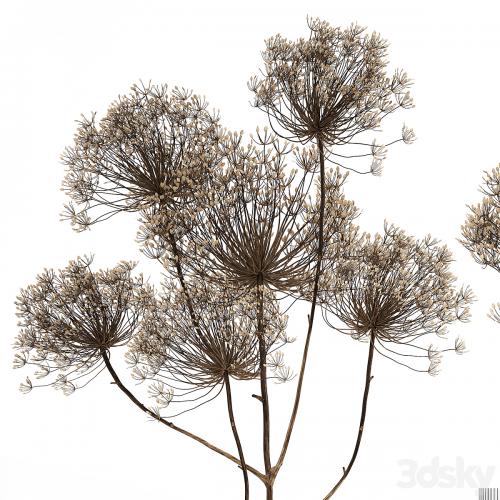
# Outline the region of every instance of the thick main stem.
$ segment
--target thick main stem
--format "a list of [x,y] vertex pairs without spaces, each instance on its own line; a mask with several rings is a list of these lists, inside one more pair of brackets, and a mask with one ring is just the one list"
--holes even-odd
[[297,415],[300,402],[301,395],[310,342],[313,326],[317,301],[318,292],[324,248],[324,223],[325,201],[326,196],[325,191],[325,169],[324,146],[321,138],[318,138],[317,144],[319,152],[320,162],[320,204],[318,226],[318,241],[317,260],[313,288],[310,313],[308,319],[308,328],[297,386],[295,400],[285,438],[279,458],[273,469],[274,478],[279,471],[284,461]]
[[367,364],[365,384],[359,428],[356,442],[352,457],[347,467],[344,471],[340,479],[324,498],[324,500],[328,500],[336,492],[349,473],[356,459],[360,446],[364,428],[364,424],[366,416],[369,391],[372,378],[373,378],[371,374],[374,350],[375,346],[375,332],[372,330],[370,337],[370,344]]
[[267,381],[267,352],[264,329],[264,302],[261,280],[259,280],[258,295],[258,305],[257,324],[259,348],[259,360],[261,395],[261,399],[263,414],[263,452],[265,471],[268,482],[266,485],[266,500],[273,500],[273,492],[272,469],[270,453],[270,414]]
[[245,493],[245,500],[249,500],[249,481],[247,469],[242,446],[237,429],[234,416],[229,376],[226,371],[224,374],[224,383],[226,391],[226,395],[228,410],[229,418],[231,427],[238,451],[241,467],[243,473]]
[[[115,383],[126,396],[137,406],[144,412],[168,427],[180,433],[193,439],[206,447],[230,460],[239,466],[242,467],[240,460],[202,438],[160,417],[140,402],[123,384],[111,364],[108,353],[105,349],[101,349],[101,355],[107,368]],[[249,471],[266,484],[267,480],[266,476],[254,468],[248,465],[246,465],[247,470]]]

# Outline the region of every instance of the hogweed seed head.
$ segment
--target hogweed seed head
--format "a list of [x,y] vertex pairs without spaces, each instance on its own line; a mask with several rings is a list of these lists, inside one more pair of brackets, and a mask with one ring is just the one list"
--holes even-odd
[[[91,258],[84,257],[71,261],[66,268],[57,272],[47,269],[37,277],[37,281],[21,291],[16,301],[20,330],[15,343],[16,354],[14,364],[16,368],[28,365],[36,366],[35,376],[38,380],[49,376],[49,381],[41,385],[51,385],[67,394],[72,393],[77,387],[85,385],[99,373],[102,363],[101,352],[127,343],[137,327],[142,315],[153,299],[153,289],[144,282],[142,276],[132,277],[133,262],[122,262],[112,269],[91,272]],[[28,392],[33,386],[29,378],[21,387],[22,392]],[[57,378],[50,380],[52,374]]]
[[[469,211],[465,222],[461,228],[462,237],[459,241],[471,254],[476,262],[485,267],[489,267],[500,273],[500,164],[490,172],[485,172],[481,189],[484,196],[480,204],[468,206]],[[487,316],[495,321],[500,322],[499,304],[493,304]]]
[[[225,143],[226,166],[217,176],[218,187],[213,204],[198,215],[198,220],[182,250],[182,261],[191,274],[215,282],[223,281],[234,289],[248,290],[261,285],[271,289],[287,293],[297,291],[309,278],[316,253],[313,249],[317,229],[314,215],[307,205],[307,199],[311,178],[308,172],[312,167],[300,171],[288,172],[286,161],[294,158],[289,147],[268,132],[258,133],[251,144],[242,147],[240,138]],[[310,165],[314,160],[310,158],[301,158],[302,164]]]
[[[433,345],[426,348],[418,344],[424,337],[433,334],[444,337],[446,333],[446,326],[456,321],[467,321],[469,317],[469,305],[474,298],[469,288],[454,289],[455,278],[448,269],[453,257],[448,249],[429,236],[420,241],[408,236],[402,231],[394,226],[386,224],[384,234],[372,237],[365,235],[354,243],[348,256],[343,256],[334,271],[330,284],[330,291],[325,293],[323,307],[328,321],[328,312],[337,317],[345,326],[334,328],[360,340],[366,340],[373,332],[376,340],[375,348],[381,355],[418,371],[426,371],[436,375],[441,352],[452,350],[462,354],[465,348],[463,341],[457,340],[454,349],[437,350]],[[429,370],[420,370],[407,364],[413,358],[428,358],[431,365]]]
[[121,211],[136,211],[165,208],[173,222],[181,223],[189,215],[184,212],[194,209],[200,194],[206,190],[212,173],[219,163],[220,155],[218,144],[222,132],[218,115],[208,112],[208,104],[204,99],[190,91],[176,87],[171,90],[165,85],[133,85],[129,95],[119,97],[109,108],[106,115],[97,123],[95,114],[81,118],[73,144],[63,153],[62,159],[67,168],[63,189],[72,200],[67,206],[63,218],[68,219],[77,230],[82,230]]
[[[166,281],[163,295],[148,310],[140,329],[131,342],[127,360],[134,370],[133,377],[140,382],[151,381],[150,393],[159,405],[166,406],[172,402],[183,402],[202,404],[218,394],[217,387],[222,385],[225,373],[236,380],[247,380],[259,378],[259,339],[257,331],[256,293],[235,299],[228,289],[217,288],[201,279],[189,285],[189,296],[182,290],[175,287],[171,281]],[[279,310],[279,306],[271,293],[266,291],[264,314],[265,350],[269,352],[288,342],[285,331],[287,319]],[[284,365],[280,362],[274,371]]]
[[490,172],[486,172],[483,179],[484,183],[481,190],[484,195],[483,200],[478,204],[469,207],[469,212],[465,223],[462,227],[462,239],[459,241],[470,251],[476,262],[484,266],[488,266],[500,272],[500,165]]
[[[390,76],[387,72],[387,55],[388,43],[377,33],[367,33],[365,28],[354,24],[345,29],[334,27],[319,19],[308,18],[310,37],[291,41],[279,34],[266,40],[266,47],[262,54],[264,65],[260,76],[253,76],[247,84],[254,95],[254,106],[266,112],[274,130],[284,138],[304,144],[310,141],[321,141],[327,149],[331,159],[336,163],[344,159],[370,155],[337,155],[337,147],[352,143],[357,136],[366,132],[377,130],[385,117],[399,109],[408,109],[414,106],[409,90],[411,81],[403,70],[397,70]],[[408,144],[416,138],[412,130],[404,127],[401,138],[391,143],[401,140]],[[380,174],[382,158],[374,158],[370,171],[376,175]],[[355,139],[357,144],[371,145]]]

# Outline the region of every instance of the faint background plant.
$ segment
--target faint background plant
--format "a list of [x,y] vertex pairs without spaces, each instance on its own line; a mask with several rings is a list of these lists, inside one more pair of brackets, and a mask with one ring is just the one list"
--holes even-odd
[[[489,172],[485,172],[483,179],[483,184],[480,189],[484,196],[480,203],[468,206],[469,212],[462,228],[462,238],[460,242],[471,254],[476,262],[485,267],[489,267],[500,273],[500,165]],[[495,322],[500,322],[500,302],[491,306],[489,315]]]

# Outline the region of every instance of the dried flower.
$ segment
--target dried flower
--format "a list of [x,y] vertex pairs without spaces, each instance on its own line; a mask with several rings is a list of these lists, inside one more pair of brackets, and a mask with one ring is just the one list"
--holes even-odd
[[[280,143],[274,135],[258,131],[253,143],[246,147],[241,146],[239,138],[227,143],[225,149],[227,165],[218,175],[217,182],[220,187],[216,191],[214,204],[198,216],[198,220],[182,251],[182,261],[193,275],[215,282],[223,282],[236,289],[244,291],[261,284],[268,288],[287,293],[295,292],[310,279],[311,268],[316,256],[314,245],[317,229],[315,212],[307,203],[308,191],[312,180],[307,168],[300,174],[286,172],[286,160],[291,150],[288,144]],[[308,163],[314,162],[314,158],[310,156]]]
[[[166,402],[194,402],[196,407],[214,398],[222,389],[225,374],[237,380],[256,379],[259,374],[259,346],[257,328],[255,298],[248,295],[237,299],[226,289],[218,289],[202,281],[191,285],[189,298],[183,291],[174,287],[170,281],[165,284],[164,294],[149,308],[139,331],[130,343],[127,360],[134,369],[134,378],[139,381],[153,381],[150,393],[159,405]],[[264,311],[264,326],[266,351],[271,352],[289,341],[286,335],[286,317],[279,310],[278,304],[271,294],[267,292]]]
[[484,266],[488,266],[500,272],[500,165],[490,172],[485,172],[484,181],[484,185],[481,191],[485,195],[481,203],[469,207],[470,211],[468,215],[465,223],[462,227],[462,236],[461,243],[470,251],[476,262]]
[[[326,21],[308,18],[310,33],[309,39],[300,39],[294,42],[278,35],[267,40],[263,57],[264,63],[263,76],[250,78],[249,87],[254,94],[254,105],[268,114],[272,126],[274,120],[281,129],[280,135],[289,140],[305,143],[313,140],[320,141],[327,148],[349,144],[359,134],[378,129],[383,118],[399,109],[407,109],[414,106],[408,90],[411,82],[405,72],[397,69],[391,77],[386,74],[388,43],[376,33],[368,34],[364,28],[354,24],[345,29],[330,26]],[[357,158],[373,155],[373,162],[370,171],[375,174],[380,174],[382,158],[376,156],[372,153],[342,155],[328,148],[331,161],[340,162],[347,158]],[[402,140],[407,143],[412,142],[414,134],[405,128],[401,138],[389,144]],[[371,144],[357,141],[356,145],[372,146]]]
[[[77,230],[83,230],[93,223],[104,220],[121,211],[157,210],[161,206],[163,211],[178,224],[188,215],[185,211],[195,208],[201,192],[205,190],[213,170],[217,167],[220,157],[217,145],[221,132],[218,117],[207,111],[208,105],[204,99],[184,89],[175,88],[170,92],[166,85],[155,86],[133,85],[129,96],[120,96],[110,107],[105,117],[97,125],[95,115],[80,120],[73,147],[67,148],[62,156],[67,172],[63,184],[63,189],[73,201],[67,205],[63,218],[70,220]],[[89,214],[99,207],[108,209],[93,218]]]
[[[38,276],[36,283],[22,290],[16,302],[21,329],[15,344],[16,351],[15,366],[33,365],[38,368],[34,375],[39,379],[57,373],[56,379],[41,385],[51,385],[69,395],[77,388],[76,381],[84,382],[81,387],[94,378],[102,369],[101,352],[112,347],[126,344],[131,337],[146,307],[153,299],[152,289],[144,283],[142,277],[132,278],[131,273],[134,263],[122,262],[112,269],[95,272],[90,271],[91,258],[78,258],[58,273],[52,270],[46,270]],[[27,377],[26,384],[21,385],[21,392],[28,392],[34,386]]]
[[[469,317],[469,305],[473,298],[471,291],[467,287],[456,291],[454,287],[455,278],[448,269],[453,257],[448,249],[429,236],[419,242],[394,226],[385,224],[383,236],[378,234],[372,238],[366,234],[359,241],[350,256],[345,256],[336,269],[336,274],[330,282],[331,290],[325,294],[323,305],[326,319],[333,328],[360,340],[368,340],[373,333],[375,340],[375,349],[382,355],[416,371],[436,373],[441,353],[450,350],[460,353],[464,351],[464,343],[458,340],[453,349],[436,350],[432,345],[427,348],[420,345],[418,341],[423,337],[433,333],[442,336],[446,333],[446,326],[456,320],[467,321]],[[415,368],[408,364],[412,358],[429,358],[431,367],[427,370]],[[335,315],[345,325],[341,327],[334,326],[327,313]]]
[[[465,248],[469,250],[475,261],[485,267],[490,267],[500,273],[500,164],[490,172],[485,172],[483,179],[484,184],[481,188],[484,198],[479,204],[468,207],[470,211],[467,216],[465,224],[461,227],[462,237],[460,241]],[[488,315],[488,316],[495,321],[500,323],[500,304],[493,304]]]
[[402,132],[402,139],[405,144],[409,144],[413,143],[416,139],[416,136],[413,130],[405,125],[403,125]]

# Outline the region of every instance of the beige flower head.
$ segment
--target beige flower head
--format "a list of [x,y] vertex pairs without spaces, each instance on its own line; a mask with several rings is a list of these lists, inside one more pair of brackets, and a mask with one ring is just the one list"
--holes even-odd
[[154,207],[166,207],[174,220],[178,214],[183,215],[185,210],[192,210],[209,183],[213,171],[219,163],[220,153],[217,146],[221,132],[218,116],[208,111],[208,104],[203,98],[184,89],[174,88],[170,91],[166,85],[141,85],[133,85],[129,95],[121,96],[110,106],[106,115],[97,124],[95,114],[80,121],[73,145],[65,150],[62,159],[67,168],[63,189],[72,200],[67,206],[63,218],[68,219],[77,230],[83,230],[93,223],[104,220],[121,211],[138,211]]
[[[153,289],[144,282],[142,276],[132,277],[133,262],[122,262],[112,269],[91,272],[91,258],[78,258],[58,272],[46,270],[38,276],[36,282],[21,291],[16,302],[21,329],[15,344],[16,354],[14,365],[17,369],[27,364],[37,367],[36,378],[42,378],[55,374],[55,380],[50,378],[43,386],[51,385],[68,394],[85,385],[103,369],[102,352],[127,343],[137,327],[144,312],[154,299]],[[20,387],[25,393],[34,386],[28,381]]]
[[[463,351],[462,343],[457,343],[458,348],[441,350],[434,354],[434,349],[418,345],[423,338],[432,334],[442,337],[446,335],[446,326],[456,321],[467,321],[469,317],[469,305],[473,299],[472,293],[467,287],[456,290],[454,286],[455,278],[449,270],[452,257],[448,249],[429,236],[420,241],[408,236],[395,226],[385,224],[384,234],[371,237],[365,234],[351,249],[350,255],[345,256],[335,269],[323,304],[328,322],[337,330],[350,335],[355,339],[366,340],[373,334],[376,340],[375,349],[383,356],[417,371],[430,371],[411,366],[412,359],[426,358],[431,361],[430,372],[435,373],[440,353],[448,350]],[[328,316],[329,312],[344,324],[337,327]]]
[[390,77],[386,72],[388,43],[376,33],[367,33],[365,28],[354,24],[345,29],[333,27],[324,21],[308,18],[309,38],[291,41],[280,35],[268,39],[263,54],[264,66],[261,77],[253,77],[248,84],[254,95],[254,105],[263,110],[285,131],[281,134],[291,140],[297,140],[303,143],[318,137],[331,146],[344,144],[352,140],[359,133],[377,128],[384,117],[400,108],[410,108],[413,104],[408,90],[411,83],[405,72],[398,70]]
[[[172,397],[164,399],[166,403],[184,402],[190,410],[212,400],[222,390],[225,373],[236,380],[251,380],[259,377],[259,335],[257,331],[256,295],[237,298],[227,290],[212,286],[202,279],[190,283],[189,295],[174,286],[170,280],[165,283],[164,293],[149,310],[138,333],[131,341],[127,359],[133,370],[133,377],[140,382],[153,382],[152,390],[158,399],[158,384],[162,384],[166,392]],[[266,352],[271,355],[276,349],[290,341],[285,335],[287,317],[280,312],[278,304],[272,293],[266,293],[264,303],[263,328]],[[270,356],[271,366],[279,377],[284,367],[281,356]]]

